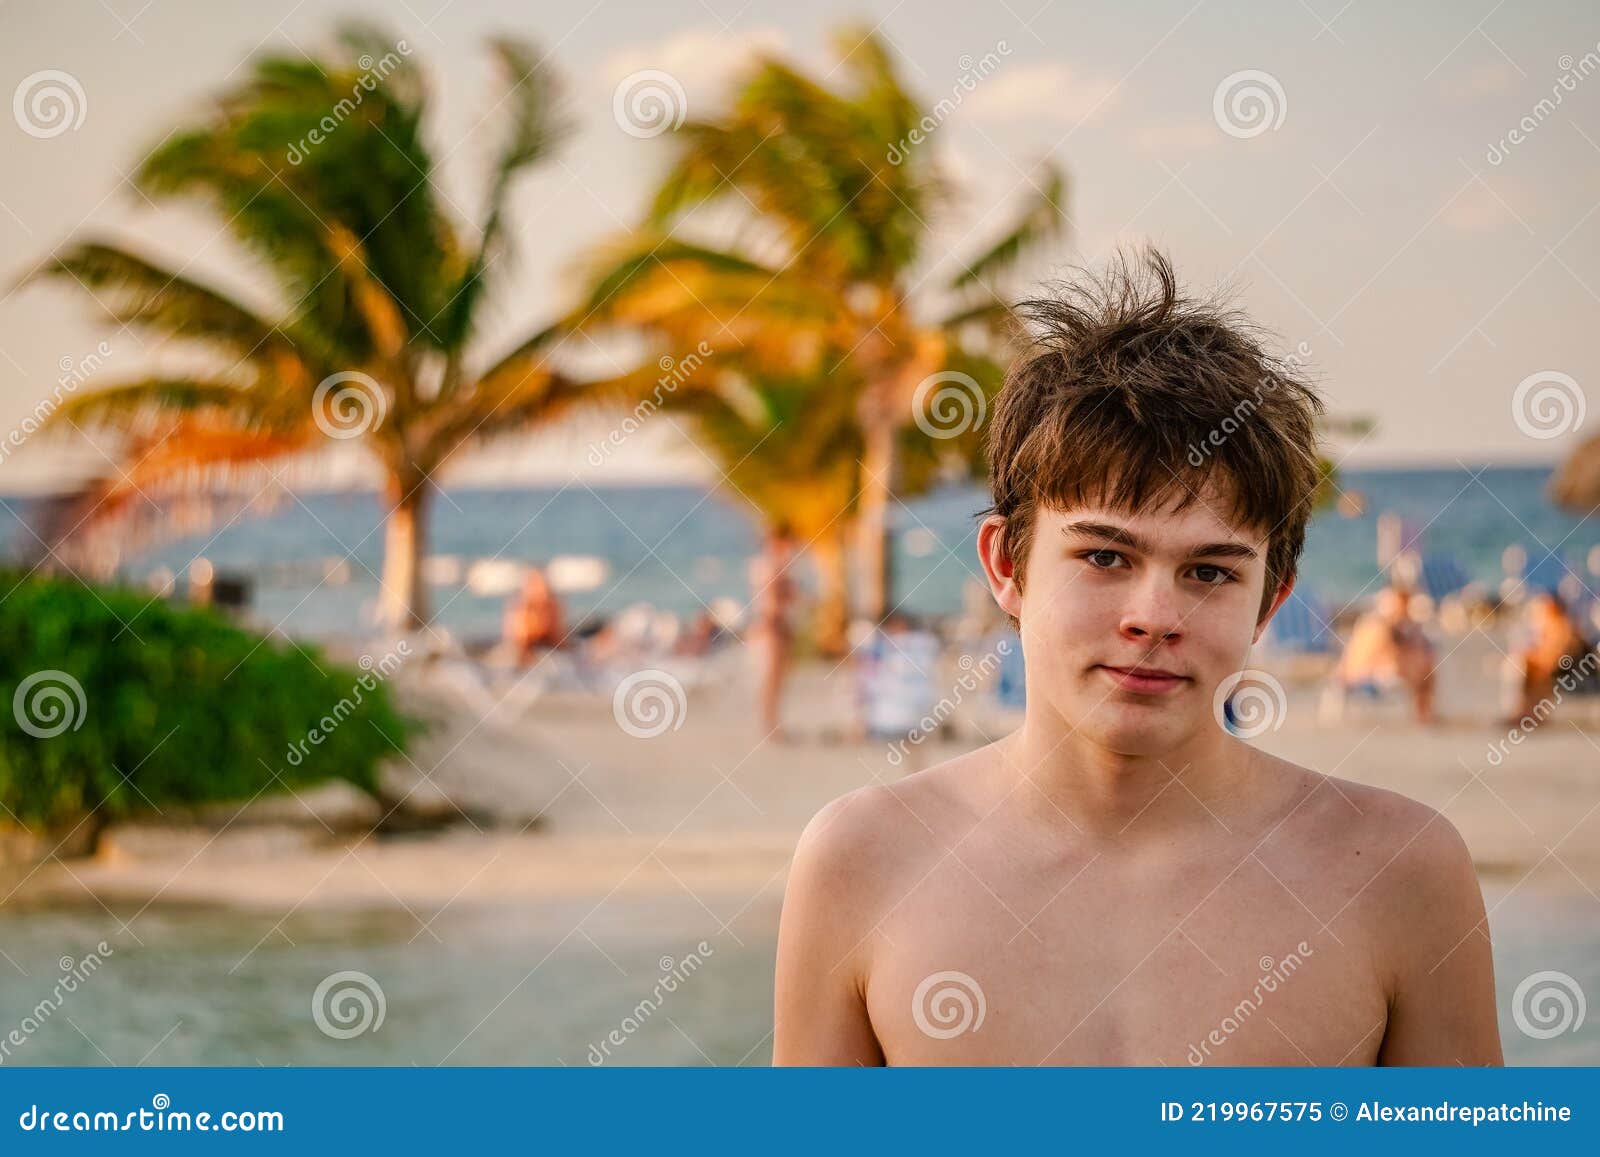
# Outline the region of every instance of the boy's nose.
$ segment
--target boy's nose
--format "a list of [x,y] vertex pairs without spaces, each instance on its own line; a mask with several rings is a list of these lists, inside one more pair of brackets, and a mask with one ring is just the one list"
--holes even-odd
[[1170,642],[1182,637],[1183,628],[1182,613],[1172,584],[1163,580],[1153,580],[1139,585],[1132,602],[1126,607],[1120,625],[1120,630],[1126,638],[1150,642]]

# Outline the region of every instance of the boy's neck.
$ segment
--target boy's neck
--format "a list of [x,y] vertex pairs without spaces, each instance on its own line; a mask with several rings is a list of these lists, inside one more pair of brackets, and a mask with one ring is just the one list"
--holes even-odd
[[1220,835],[1229,832],[1229,814],[1237,816],[1251,792],[1261,763],[1254,749],[1220,729],[1206,728],[1184,743],[1157,755],[1129,755],[1109,750],[1059,719],[1044,720],[1039,713],[1028,712],[1021,727],[1000,744],[1006,775],[1031,780],[1033,796],[1048,811],[1058,812],[1086,835],[1122,842],[1144,842],[1207,828]]

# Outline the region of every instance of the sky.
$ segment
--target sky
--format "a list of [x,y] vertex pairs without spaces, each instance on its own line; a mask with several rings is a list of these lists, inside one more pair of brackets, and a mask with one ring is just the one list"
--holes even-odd
[[[778,52],[821,74],[837,66],[829,32],[847,24],[874,26],[898,54],[906,81],[929,107],[950,98],[927,138],[965,194],[935,223],[928,280],[994,237],[1043,157],[1064,166],[1070,179],[1070,235],[1038,275],[1101,261],[1119,244],[1156,242],[1192,289],[1226,288],[1247,312],[1304,355],[1334,414],[1373,419],[1373,431],[1332,444],[1346,464],[1554,462],[1600,427],[1600,355],[1592,336],[1600,315],[1600,11],[1593,3],[1379,3],[1363,0],[1240,3],[878,2],[759,0],[523,0],[402,0],[368,5],[310,0],[0,0],[0,97],[13,97],[0,122],[0,440],[17,429],[66,372],[85,377],[85,388],[137,375],[170,356],[147,337],[105,326],[86,295],[54,286],[16,288],[16,277],[69,238],[118,238],[197,277],[259,300],[262,288],[218,220],[188,207],[150,206],[124,179],[144,153],[264,51],[317,52],[347,18],[377,19],[430,76],[439,185],[464,220],[476,219],[492,142],[495,83],[485,40],[511,32],[547,50],[578,128],[557,156],[514,189],[514,251],[481,350],[490,358],[572,303],[584,254],[636,221],[670,153],[670,135],[644,136],[617,102],[640,72],[665,73],[688,116],[713,115],[730,83],[758,52]],[[581,423],[471,460],[452,476],[461,483],[559,479],[588,471],[585,448],[606,429]],[[0,492],[53,486],[107,466],[115,446],[25,437],[0,463]],[[659,423],[606,457],[607,479],[702,478],[706,467]],[[32,99],[42,88],[65,96],[53,109]]]

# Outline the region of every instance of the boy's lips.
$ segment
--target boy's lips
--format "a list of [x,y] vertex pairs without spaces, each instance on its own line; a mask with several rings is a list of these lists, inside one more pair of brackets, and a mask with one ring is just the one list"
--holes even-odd
[[1111,679],[1124,689],[1146,693],[1158,693],[1176,690],[1188,682],[1187,677],[1161,668],[1139,666],[1135,667],[1119,667],[1100,665],[1097,669],[1105,671]]

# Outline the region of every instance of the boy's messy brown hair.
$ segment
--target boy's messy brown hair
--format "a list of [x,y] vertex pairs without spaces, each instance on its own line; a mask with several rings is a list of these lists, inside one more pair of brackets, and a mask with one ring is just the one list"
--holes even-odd
[[1100,276],[1084,272],[1047,296],[1020,303],[1017,311],[1029,324],[1030,344],[1013,364],[995,406],[986,442],[993,504],[987,512],[1006,519],[1000,538],[1020,588],[1037,510],[1098,503],[1121,512],[1189,506],[1213,479],[1228,484],[1234,521],[1268,535],[1265,588],[1258,618],[1266,613],[1279,586],[1293,579],[1322,475],[1315,430],[1324,404],[1300,373],[1304,352],[1280,360],[1266,353],[1264,334],[1241,314],[1217,302],[1192,300],[1180,292],[1169,260],[1153,247],[1132,259],[1118,252]]

